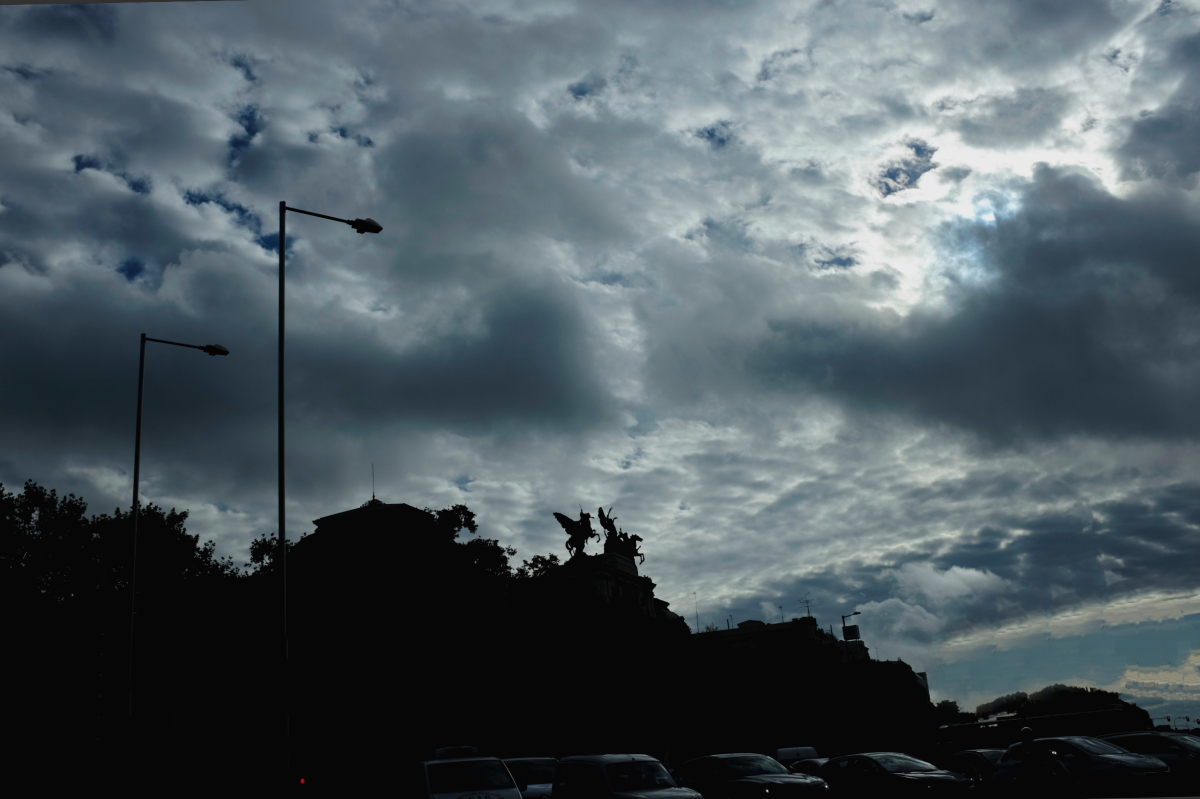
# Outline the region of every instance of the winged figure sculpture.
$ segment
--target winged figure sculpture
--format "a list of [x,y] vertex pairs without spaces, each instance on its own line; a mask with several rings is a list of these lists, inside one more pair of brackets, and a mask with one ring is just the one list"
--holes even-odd
[[599,539],[600,535],[591,528],[591,515],[581,509],[580,518],[576,520],[555,511],[554,516],[567,533],[569,537],[566,546],[572,558],[582,553],[586,544],[591,538]]

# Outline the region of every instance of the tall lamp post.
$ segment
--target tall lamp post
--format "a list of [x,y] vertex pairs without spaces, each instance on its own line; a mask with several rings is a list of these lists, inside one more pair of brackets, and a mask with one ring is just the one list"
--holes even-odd
[[846,631],[846,626],[845,622],[847,618],[850,618],[857,615],[860,615],[861,611],[855,611],[851,614],[843,615],[842,617],[843,639],[844,641],[846,636],[845,629]]
[[134,637],[134,623],[136,608],[137,531],[138,527],[139,511],[140,452],[145,356],[147,341],[197,349],[211,356],[228,355],[230,351],[218,344],[194,345],[151,338],[143,333],[140,338],[140,350],[135,438],[135,459],[134,463],[132,509],[133,533],[133,549],[131,577],[130,653],[129,658],[128,689],[128,714],[132,718]]
[[278,392],[278,545],[283,604],[283,693],[285,782],[289,778],[288,745],[290,734],[290,718],[287,703],[288,636],[285,516],[285,432],[284,409],[285,299],[286,212],[290,211],[343,223],[350,226],[360,234],[382,232],[382,226],[371,218],[348,220],[286,206],[286,201],[279,201],[279,279]]

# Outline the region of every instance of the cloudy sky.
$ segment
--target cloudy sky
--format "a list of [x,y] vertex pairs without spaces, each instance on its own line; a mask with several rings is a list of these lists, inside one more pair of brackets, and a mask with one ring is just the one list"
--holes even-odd
[[438,508],[463,502],[479,515],[481,534],[517,548],[519,559],[566,549],[553,513],[612,506],[622,528],[640,535],[656,591],[694,625],[798,616],[806,595],[823,627],[855,610],[874,657],[903,659],[929,674],[933,695],[970,707],[1004,693],[1060,682],[1108,687],[1158,713],[1200,713],[1200,269],[1200,3],[1183,0],[804,0],[545,0],[252,0],[0,8],[0,483],[18,492],[26,479],[82,496],[96,514],[129,504],[139,335],[230,348],[228,359],[152,343],[147,352],[141,495],[191,513],[189,527],[242,561],[254,536],[275,531],[278,204],[383,224],[379,236],[294,213],[288,215],[288,535],[370,498],[372,463],[381,500]]

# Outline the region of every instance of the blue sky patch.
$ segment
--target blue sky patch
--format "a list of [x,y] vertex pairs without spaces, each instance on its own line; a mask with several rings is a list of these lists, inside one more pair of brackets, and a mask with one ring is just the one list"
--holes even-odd
[[[359,146],[366,147],[374,147],[374,143],[369,137],[358,134],[352,134],[345,126],[333,128],[332,132],[336,133],[340,138],[355,141]],[[309,140],[315,142],[315,133]]]
[[265,122],[258,112],[257,106],[250,105],[243,108],[233,119],[242,127],[244,132],[231,136],[229,142],[231,163],[236,161],[241,152],[248,148],[257,134],[265,127]]
[[213,203],[235,216],[239,226],[245,227],[257,233],[261,231],[261,218],[255,213],[241,204],[229,200],[218,193],[211,194],[200,191],[188,190],[184,195],[185,202],[189,205],[196,206],[206,203]]
[[133,191],[140,194],[151,194],[151,182],[149,178],[132,178],[126,175],[122,175],[129,188]]
[[102,165],[99,159],[94,156],[77,155],[72,158],[75,167],[74,171],[78,173],[86,169],[102,170]]
[[734,139],[730,121],[723,120],[701,129],[696,132],[696,137],[706,141],[711,145],[713,149],[721,149],[727,146]]
[[145,270],[145,265],[139,258],[131,257],[122,262],[117,268],[117,272],[126,278],[127,282],[134,282]]
[[257,78],[252,69],[252,65],[247,57],[243,55],[239,55],[232,58],[229,63],[242,74],[246,81],[253,83],[257,82]]

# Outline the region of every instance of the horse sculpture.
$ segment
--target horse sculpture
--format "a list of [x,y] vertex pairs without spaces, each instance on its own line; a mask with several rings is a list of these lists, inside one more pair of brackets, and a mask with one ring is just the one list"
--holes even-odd
[[555,511],[554,516],[567,533],[569,537],[566,546],[572,558],[582,553],[586,544],[591,538],[599,539],[600,535],[591,528],[591,515],[584,512],[581,507],[580,519],[576,520]]

